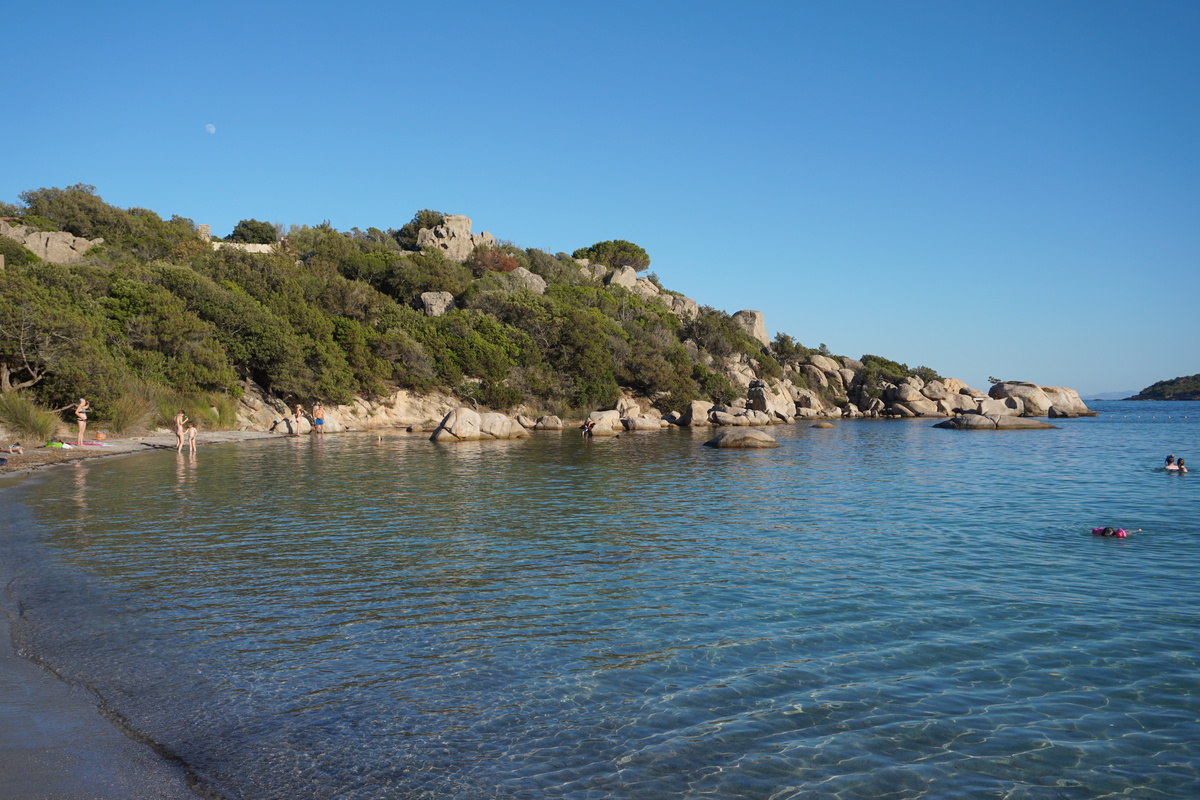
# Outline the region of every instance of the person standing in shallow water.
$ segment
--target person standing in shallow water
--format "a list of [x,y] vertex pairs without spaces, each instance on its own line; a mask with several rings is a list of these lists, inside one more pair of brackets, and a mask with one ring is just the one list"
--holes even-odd
[[182,409],[174,416],[174,424],[177,447],[177,452],[182,452],[184,441],[184,425],[188,422],[188,418]]
[[87,415],[90,408],[90,402],[85,398],[80,398],[75,410],[75,414],[78,424],[77,445],[82,446],[85,431],[87,423]]
[[194,453],[196,452],[196,443],[197,429],[195,423],[189,420],[186,435],[189,451],[189,452]]
[[324,407],[319,401],[314,405],[312,414],[313,422],[313,432],[320,435],[324,434]]

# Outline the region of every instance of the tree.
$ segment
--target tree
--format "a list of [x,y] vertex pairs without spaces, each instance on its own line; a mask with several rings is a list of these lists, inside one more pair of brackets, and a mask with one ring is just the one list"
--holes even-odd
[[60,364],[70,360],[80,341],[91,333],[91,325],[72,305],[65,291],[48,287],[11,269],[0,271],[0,295],[5,299],[0,305],[0,391],[9,392],[38,384]]
[[227,241],[256,244],[274,244],[277,240],[277,232],[274,224],[253,219],[243,219],[236,225],[231,234],[227,237]]
[[650,258],[644,249],[634,243],[623,240],[611,240],[597,243],[587,248],[580,248],[572,254],[574,258],[587,258],[590,262],[603,264],[614,269],[627,266],[639,271],[647,269],[650,264]]

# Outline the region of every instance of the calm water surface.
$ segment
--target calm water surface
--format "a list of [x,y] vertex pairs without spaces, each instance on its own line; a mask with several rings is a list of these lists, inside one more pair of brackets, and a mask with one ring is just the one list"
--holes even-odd
[[[709,433],[678,430],[587,442],[568,432],[517,441],[437,446],[420,437],[347,435],[214,447],[191,457],[170,452],[79,464],[1,488],[0,571],[19,643],[73,680],[91,685],[130,724],[189,763],[206,788],[224,798],[617,798],[1194,798],[1200,796],[1200,474],[1171,475],[1159,468],[1168,451],[1200,460],[1200,403],[1107,403],[1100,418],[1062,421],[1062,430],[963,434],[932,429],[929,421],[839,423],[835,429],[772,427],[782,446],[772,451],[714,451],[699,446]],[[1089,528],[1105,524],[1146,530],[1124,541],[1093,538]]]

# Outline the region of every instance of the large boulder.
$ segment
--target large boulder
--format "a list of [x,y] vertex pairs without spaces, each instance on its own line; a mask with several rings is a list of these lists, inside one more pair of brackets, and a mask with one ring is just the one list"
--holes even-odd
[[818,354],[812,354],[806,357],[807,363],[826,373],[836,372],[843,368],[836,360],[830,357]]
[[432,247],[442,250],[446,258],[460,262],[465,261],[478,245],[494,245],[495,241],[490,233],[471,234],[471,219],[462,215],[446,215],[440,224],[432,228],[421,229],[417,236],[417,246],[422,249]]
[[605,281],[607,285],[611,286],[615,285],[624,287],[633,290],[637,285],[637,275],[636,270],[632,267],[625,266],[616,268],[608,275]]
[[1040,386],[1029,382],[1002,382],[993,385],[989,391],[989,396],[995,399],[1001,399],[1016,398],[1022,400],[1024,416],[1047,416],[1050,407],[1053,403]]
[[1009,416],[1018,417],[1023,415],[1025,410],[1023,400],[1018,397],[1006,397],[1002,399],[987,398],[980,401],[978,405],[978,410],[980,414],[988,416]]
[[1091,416],[1096,415],[1086,405],[1075,390],[1064,387],[1056,387],[1042,386],[1042,390],[1051,403],[1051,411],[1057,412],[1057,416]]
[[88,250],[103,243],[103,238],[89,239],[79,237],[67,232],[45,232],[29,226],[19,225],[11,225],[0,219],[0,234],[17,242],[43,260],[58,263],[72,263],[80,260]]
[[699,306],[697,302],[685,296],[676,294],[662,293],[659,298],[675,316],[679,317],[682,321],[690,321],[695,319],[699,313]]
[[451,442],[472,441],[482,439],[503,439],[524,438],[531,435],[516,420],[497,412],[487,412],[482,414],[469,407],[460,407],[451,411],[446,415],[430,437],[434,442]]
[[761,311],[753,310],[740,310],[732,315],[733,321],[740,325],[748,334],[765,346],[770,344],[765,325],[765,317]]
[[711,425],[709,416],[710,412],[713,407],[712,403],[700,401],[692,401],[683,410],[678,420],[677,424],[684,427],[707,427]]
[[982,414],[963,414],[936,424],[932,427],[956,430],[1008,430],[1031,429],[1056,429],[1057,426],[1038,420],[1022,417]]
[[778,442],[771,436],[761,431],[752,429],[736,429],[738,430],[723,431],[704,443],[704,446],[721,449],[734,448],[763,449],[779,447]]
[[562,430],[564,426],[562,419],[555,415],[545,415],[537,419],[534,426],[534,430]]
[[615,410],[595,411],[589,414],[588,421],[594,423],[592,430],[592,436],[611,436],[624,430],[620,412]]
[[623,417],[621,421],[626,431],[656,431],[661,429],[663,425],[662,418],[639,416],[633,417]]
[[511,279],[523,288],[527,289],[533,293],[540,295],[545,293],[547,287],[547,283],[545,279],[523,267],[518,267],[508,274]]
[[449,292],[423,292],[420,297],[426,316],[433,317],[438,317],[444,315],[448,311],[454,308],[454,296]]

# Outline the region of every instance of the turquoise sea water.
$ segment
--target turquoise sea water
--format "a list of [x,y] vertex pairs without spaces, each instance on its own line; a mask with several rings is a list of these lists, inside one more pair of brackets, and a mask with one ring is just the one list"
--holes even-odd
[[[437,446],[420,437],[347,435],[214,447],[191,457],[170,452],[81,463],[1,488],[0,571],[19,643],[73,681],[89,684],[134,728],[189,764],[206,790],[225,798],[845,798],[1200,798],[1200,472],[1179,476],[1160,470],[1167,452],[1200,458],[1200,403],[1104,403],[1098,418],[1061,421],[1061,430],[963,433],[932,429],[930,420],[840,422],[834,430],[773,426],[782,447],[768,451],[714,451],[700,446],[710,432],[679,430],[587,442],[569,432],[516,441]],[[1094,538],[1092,526],[1144,528],[1126,541]]]

